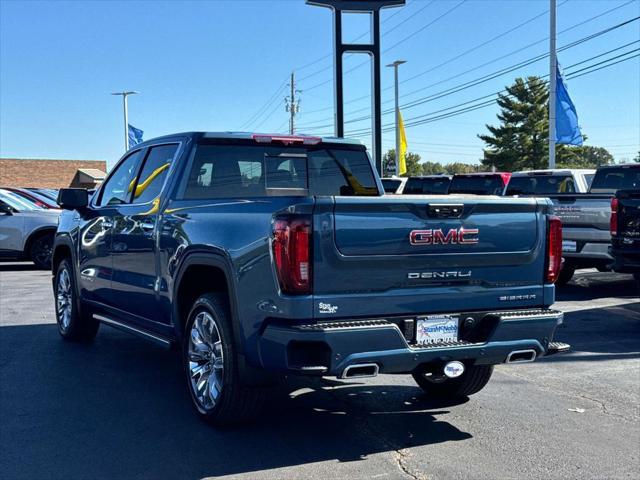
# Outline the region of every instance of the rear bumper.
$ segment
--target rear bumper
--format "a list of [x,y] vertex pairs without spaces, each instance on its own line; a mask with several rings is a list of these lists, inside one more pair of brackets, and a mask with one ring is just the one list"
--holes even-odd
[[563,229],[563,241],[572,241],[576,243],[576,251],[563,251],[563,257],[570,259],[581,266],[588,267],[611,263],[613,259],[608,251],[611,244],[611,239],[609,231],[590,228],[577,228],[567,227]]
[[[264,331],[259,341],[261,366],[265,369],[291,373],[339,376],[347,367],[358,364],[377,364],[380,373],[410,373],[421,365],[436,362],[455,360],[471,362],[477,364],[495,364],[504,363],[511,351],[534,350],[539,357],[546,354],[558,323],[562,323],[563,313],[552,310],[522,310],[505,312],[482,312],[483,316],[492,318],[492,328],[483,341],[460,341],[452,344],[424,347],[412,346],[407,339],[408,333],[401,330],[402,325],[385,319],[349,320],[291,326],[269,325]],[[468,314],[460,314],[461,320]]]
[[612,267],[614,271],[625,273],[636,273],[640,272],[640,241],[636,241],[628,245],[624,244],[622,240],[614,242],[614,245],[609,250],[614,260]]

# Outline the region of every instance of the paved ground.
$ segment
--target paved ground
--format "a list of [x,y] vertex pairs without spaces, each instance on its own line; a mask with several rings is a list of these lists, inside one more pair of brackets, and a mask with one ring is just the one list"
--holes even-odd
[[318,381],[311,383],[297,382],[272,393],[269,413],[257,424],[220,432],[203,424],[193,415],[181,377],[176,354],[104,327],[92,347],[62,343],[55,330],[49,274],[31,269],[27,264],[0,264],[0,479],[102,479],[196,479],[221,476],[249,479],[286,478],[374,478],[501,479],[636,478],[640,468],[640,296],[629,276],[591,272],[579,274],[573,283],[559,292],[559,308],[569,312],[557,338],[573,344],[574,353],[527,365],[499,367],[488,387],[466,403],[451,405],[430,403],[409,377],[384,376],[365,382]]

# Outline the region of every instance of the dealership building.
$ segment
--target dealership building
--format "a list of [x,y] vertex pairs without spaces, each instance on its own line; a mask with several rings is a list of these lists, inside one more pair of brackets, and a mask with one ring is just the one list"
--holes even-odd
[[0,187],[53,188],[75,187],[82,188],[93,188],[102,182],[106,175],[106,161],[96,160],[68,160],[32,159],[0,158]]

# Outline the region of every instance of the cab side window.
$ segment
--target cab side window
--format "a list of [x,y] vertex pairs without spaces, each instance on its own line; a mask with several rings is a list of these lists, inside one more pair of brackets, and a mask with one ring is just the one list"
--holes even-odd
[[172,161],[178,148],[178,144],[170,144],[153,147],[148,154],[135,188],[132,203],[146,203],[153,200],[159,196]]
[[124,159],[107,180],[101,191],[101,196],[97,206],[107,206],[128,203],[135,183],[135,179],[141,157],[143,150],[137,150]]

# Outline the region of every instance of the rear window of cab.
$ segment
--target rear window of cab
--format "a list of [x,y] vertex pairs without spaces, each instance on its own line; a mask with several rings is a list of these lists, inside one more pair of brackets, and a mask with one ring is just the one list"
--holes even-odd
[[278,195],[360,196],[375,196],[379,194],[371,162],[363,149],[347,149],[328,146],[298,147],[251,145],[205,144],[198,144],[193,151],[178,197],[182,199],[203,199],[260,197]]

